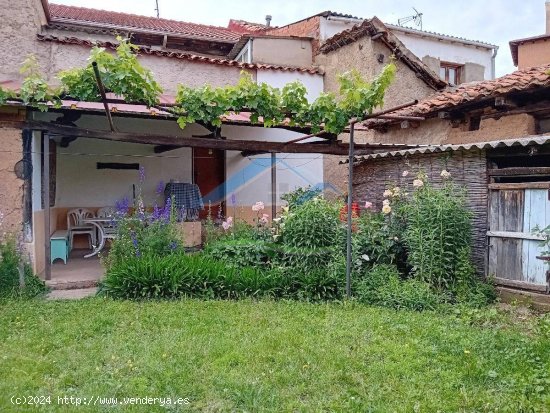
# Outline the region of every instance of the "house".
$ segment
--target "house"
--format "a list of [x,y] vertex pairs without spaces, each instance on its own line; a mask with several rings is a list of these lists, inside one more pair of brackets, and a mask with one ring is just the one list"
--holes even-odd
[[[404,188],[411,186],[410,177],[421,171],[426,173],[430,182],[436,185],[442,184],[441,171],[445,169],[450,172],[455,182],[466,187],[467,201],[473,215],[473,257],[479,273],[496,277],[496,282],[503,286],[550,293],[550,281],[548,268],[543,261],[537,258],[541,253],[540,238],[532,233],[536,227],[544,228],[550,224],[550,204],[548,197],[550,186],[550,64],[515,72],[496,79],[460,85],[456,88],[439,92],[420,101],[416,105],[391,113],[395,115],[421,117],[426,120],[415,122],[401,122],[393,120],[373,120],[366,123],[374,132],[374,140],[382,142],[399,142],[419,145],[412,149],[378,153],[358,158],[354,168],[353,198],[357,201],[369,200],[381,207],[383,190],[394,183]],[[410,172],[409,177],[402,177],[405,170]]]
[[509,43],[514,65],[521,69],[550,63],[550,3],[548,0],[545,2],[546,22],[546,29],[545,34],[511,41]]
[[[147,177],[142,188],[147,206],[163,201],[156,196],[155,187],[162,181],[196,182],[201,189],[206,204],[212,204],[212,214],[233,215],[245,219],[252,218],[251,204],[263,200],[269,213],[280,203],[279,196],[295,187],[323,183],[322,158],[304,151],[301,145],[299,153],[290,150],[282,155],[271,155],[271,151],[245,151],[229,141],[282,143],[301,136],[309,131],[291,127],[267,129],[252,126],[246,114],[228,116],[218,131],[194,123],[181,130],[172,119],[160,110],[117,102],[109,106],[117,132],[126,135],[147,133],[181,139],[186,145],[146,144],[134,141],[115,142],[111,139],[72,137],[60,132],[45,134],[28,126],[29,122],[47,123],[52,126],[110,131],[102,103],[65,101],[62,108],[43,113],[14,103],[0,108],[0,136],[6,149],[0,156],[2,162],[0,208],[4,215],[3,230],[19,232],[22,224],[27,249],[38,273],[43,273],[47,267],[44,246],[53,230],[67,228],[67,210],[77,207],[97,208],[108,206],[125,197],[132,199],[138,179],[137,165],[144,168]],[[308,89],[308,99],[315,99],[323,89],[323,73],[313,65],[247,64],[228,59],[227,55],[242,35],[229,29],[76,7],[52,5],[46,1],[30,0],[15,11],[2,0],[3,34],[7,46],[0,51],[0,86],[17,90],[23,80],[18,68],[28,54],[35,54],[46,79],[55,85],[55,74],[61,70],[85,65],[92,46],[98,44],[108,49],[116,48],[115,34],[127,36],[140,47],[140,62],[154,72],[164,90],[163,103],[172,103],[179,83],[189,86],[236,84],[244,70],[257,81],[279,86],[300,79]],[[223,148],[238,148],[230,150],[218,150],[207,145],[193,146],[189,142],[205,136],[221,139]],[[49,150],[49,190],[43,185],[45,160],[40,154]],[[20,161],[31,173],[14,173],[14,165]],[[51,201],[46,206],[45,191]],[[84,238],[76,241],[79,246]]]

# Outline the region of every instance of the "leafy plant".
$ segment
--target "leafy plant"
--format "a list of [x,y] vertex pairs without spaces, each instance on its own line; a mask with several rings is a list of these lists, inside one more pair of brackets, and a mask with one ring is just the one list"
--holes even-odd
[[229,238],[208,245],[205,251],[205,253],[214,259],[224,262],[229,265],[237,267],[254,266],[264,266],[268,265],[273,252],[269,244],[262,241],[243,238]]
[[283,243],[291,247],[311,249],[338,246],[342,245],[342,225],[339,219],[339,209],[337,204],[331,203],[319,197],[317,197],[306,202],[294,210],[290,212],[288,217],[285,221],[282,233]]
[[117,41],[116,55],[107,52],[105,48],[95,46],[92,50],[86,67],[67,70],[60,72],[58,76],[63,86],[63,93],[75,98],[86,101],[99,101],[101,98],[91,63],[96,62],[106,90],[122,97],[129,102],[142,102],[150,106],[159,104],[159,97],[162,92],[160,85],[154,80],[152,72],[141,65],[138,60],[137,55],[138,46],[131,44],[129,40],[118,36]]
[[46,111],[48,108],[48,102],[52,103],[55,107],[60,107],[61,103],[60,94],[59,90],[51,88],[44,79],[40,72],[37,60],[34,55],[29,55],[21,67],[20,72],[25,76],[18,94],[4,92],[5,97],[17,97],[21,99],[25,105],[34,106],[42,111]]
[[[17,249],[16,240],[10,235],[0,243],[0,297],[24,297],[31,298],[43,293],[47,290],[45,283],[34,274],[31,267],[27,262],[23,262],[21,255]],[[19,281],[20,275],[19,271],[21,266],[23,267],[24,279],[25,284],[24,288],[20,288]]]
[[283,201],[287,202],[287,205],[290,210],[294,210],[295,208],[316,197],[321,195],[322,190],[319,188],[313,188],[310,186],[306,187],[299,187],[292,191],[287,192],[280,197]]
[[466,208],[463,192],[451,183],[447,183],[443,188],[437,189],[425,182],[413,194],[406,206],[406,229],[403,235],[408,255],[407,260],[412,269],[411,274],[415,279],[426,282],[438,289],[451,289],[457,281],[457,265],[459,261],[459,253],[465,248],[470,248],[472,227],[471,226],[471,212]]

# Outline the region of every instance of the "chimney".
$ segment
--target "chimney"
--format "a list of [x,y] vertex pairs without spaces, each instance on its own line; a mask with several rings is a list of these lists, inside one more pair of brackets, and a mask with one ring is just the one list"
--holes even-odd
[[[272,16],[270,15],[266,15],[265,19],[267,28],[268,27],[270,27],[271,19],[272,21]],[[546,6],[547,8],[547,28],[548,26],[548,15],[550,8],[550,4],[549,2],[550,0],[547,0]]]
[[550,0],[546,0],[545,4],[546,12],[546,34],[550,34]]

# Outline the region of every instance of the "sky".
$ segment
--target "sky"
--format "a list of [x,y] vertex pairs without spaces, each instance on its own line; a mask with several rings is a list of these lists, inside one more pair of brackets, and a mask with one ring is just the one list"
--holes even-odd
[[[272,25],[281,26],[327,10],[368,18],[375,15],[385,22],[396,24],[398,19],[414,14],[413,7],[423,14],[423,29],[498,45],[499,49],[496,61],[496,73],[498,77],[516,70],[513,65],[508,42],[512,40],[544,34],[545,30],[545,0],[463,0],[453,1],[431,0],[342,0],[338,1],[320,0],[264,0],[260,1],[244,0],[225,1],[205,0],[159,0],[160,17],[183,21],[226,27],[230,18],[264,23],[266,14],[272,15]],[[94,0],[93,2],[80,0],[54,0],[50,3],[87,7],[145,15],[156,16],[155,0]]]

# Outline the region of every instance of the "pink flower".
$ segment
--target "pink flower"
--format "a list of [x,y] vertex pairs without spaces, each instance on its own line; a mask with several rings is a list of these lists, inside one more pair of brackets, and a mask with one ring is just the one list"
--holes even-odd
[[230,228],[231,228],[232,225],[229,223],[225,221],[223,221],[222,224],[222,228],[226,231]]
[[257,201],[252,207],[252,209],[254,212],[258,212],[264,209],[265,207],[264,203],[260,201]]
[[373,207],[373,203],[368,201],[366,203],[365,201],[365,206],[363,206],[367,209],[372,209]]
[[233,222],[233,217],[231,216],[229,216],[226,221],[228,224],[232,224]]
[[262,224],[267,224],[269,220],[269,215],[265,214],[263,214],[259,221]]

